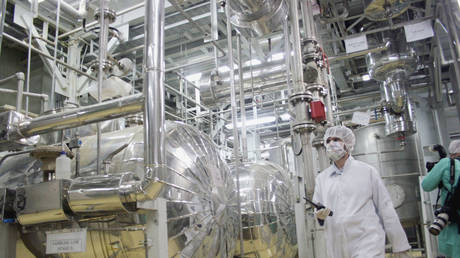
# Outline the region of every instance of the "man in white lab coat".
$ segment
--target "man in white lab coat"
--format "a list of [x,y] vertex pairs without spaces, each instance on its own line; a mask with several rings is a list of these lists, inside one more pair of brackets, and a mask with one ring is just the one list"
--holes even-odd
[[[355,144],[355,136],[349,128],[342,126],[328,128],[324,137],[327,155],[334,162],[331,166],[320,173],[316,179],[313,201],[323,204],[326,208],[315,211],[317,218],[325,221],[326,236],[328,257],[333,258],[372,258],[385,256],[385,233],[392,246],[392,250],[396,257],[410,257],[408,253],[410,246],[404,231],[401,225],[389,195],[376,169],[366,163],[353,159],[350,154]],[[332,210],[334,216],[328,216]]]

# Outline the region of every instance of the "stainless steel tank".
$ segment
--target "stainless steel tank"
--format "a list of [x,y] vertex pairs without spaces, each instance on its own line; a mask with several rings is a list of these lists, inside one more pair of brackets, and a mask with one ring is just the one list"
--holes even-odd
[[[220,157],[217,149],[210,139],[195,129],[182,123],[168,122],[166,133],[166,147],[168,173],[160,178],[165,184],[159,196],[167,200],[168,246],[169,257],[232,257],[237,234],[238,216],[235,210],[237,197],[234,181],[228,166]],[[88,227],[86,253],[67,253],[64,257],[145,257],[144,245],[146,238],[144,230],[145,224],[145,216],[136,212],[118,212],[87,216],[81,213],[75,214],[73,220],[55,223],[47,223],[22,228],[21,237],[28,249],[38,257],[44,257],[45,231],[78,227]],[[114,176],[112,181],[122,181],[125,174],[129,172],[142,179],[144,169],[143,154],[144,150],[143,127],[134,127],[102,135],[101,155],[105,165],[105,173],[120,175],[120,178]],[[0,168],[0,186],[9,186],[36,183],[40,180],[40,165],[26,154],[7,159]],[[73,180],[68,198],[71,208],[80,209],[73,201],[78,199],[78,193],[72,191],[83,181],[91,181],[91,178],[102,179],[94,176],[96,163],[96,136],[82,137],[80,168],[80,174],[84,179]],[[111,200],[98,205],[124,205],[115,197],[101,200]],[[106,188],[110,186],[104,185],[100,188]]]
[[414,110],[408,93],[409,83],[409,75],[414,72],[417,66],[417,56],[412,46],[404,40],[400,40],[405,37],[402,29],[383,33],[382,38],[377,37],[369,39],[371,47],[377,47],[379,42],[384,41],[386,50],[380,52],[367,54],[367,63],[369,67],[369,73],[372,78],[381,82],[382,102],[382,110],[385,115],[386,127],[386,135],[409,135],[416,132],[416,128]]
[[[294,206],[294,191],[287,173],[284,169],[272,163],[264,161],[259,161],[255,163],[244,163],[239,171],[241,208],[243,228],[243,233],[244,257],[294,257],[297,253],[297,242],[295,225]],[[239,242],[237,242],[237,246],[235,254],[239,254]]]
[[420,163],[417,155],[416,140],[414,136],[407,136],[404,140],[393,137],[385,137],[385,123],[374,124],[354,130],[356,137],[356,145],[354,148],[353,157],[374,166],[379,172],[389,192],[401,222],[404,224],[418,223],[419,218],[418,189],[419,189],[418,178],[420,174]]
[[231,23],[237,27],[252,30],[258,37],[278,30],[283,21],[287,16],[287,6],[284,0],[237,0],[235,1],[229,1],[230,7],[230,17]]

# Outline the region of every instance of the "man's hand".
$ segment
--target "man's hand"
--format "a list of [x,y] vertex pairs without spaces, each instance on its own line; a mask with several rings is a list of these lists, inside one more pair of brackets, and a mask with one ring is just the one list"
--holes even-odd
[[321,220],[325,220],[327,216],[331,213],[331,210],[328,208],[323,208],[319,210],[316,213],[316,215],[317,219]]

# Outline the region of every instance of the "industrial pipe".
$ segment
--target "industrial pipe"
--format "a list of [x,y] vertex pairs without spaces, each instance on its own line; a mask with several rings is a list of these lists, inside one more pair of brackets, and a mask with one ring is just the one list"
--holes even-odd
[[0,53],[1,55],[2,45],[3,33],[5,20],[6,12],[7,0],[0,0]]
[[141,94],[131,95],[131,96],[84,107],[59,113],[42,116],[34,119],[21,122],[14,131],[10,133],[11,140],[15,140],[36,135],[77,127],[97,122],[119,118],[127,115],[141,112],[143,107],[143,95]]
[[237,192],[237,197],[238,205],[237,205],[239,220],[239,226],[240,248],[240,255],[243,256],[244,255],[243,234],[243,229],[241,211],[240,186],[239,180],[240,168],[242,166],[239,153],[240,149],[239,142],[239,137],[237,123],[237,114],[236,93],[234,75],[234,68],[232,36],[232,27],[230,19],[230,5],[228,0],[225,6],[226,13],[227,31],[228,53],[228,65],[230,68],[230,82],[231,98],[231,102],[233,133],[233,155],[235,160]]
[[242,66],[242,59],[241,38],[241,34],[237,34],[237,47],[238,65],[239,87],[240,109],[240,115],[242,127],[241,126],[241,130],[242,156],[243,162],[248,160],[248,155],[247,136],[246,121],[245,96],[244,91],[244,86]]
[[25,76],[23,72],[19,72],[15,74],[1,80],[0,79],[0,84],[4,83],[12,79],[16,78],[18,82],[17,87],[16,96],[17,94],[16,105],[16,110],[17,112],[21,112],[22,106],[23,93],[24,89]]
[[[88,0],[80,0],[79,7],[79,9],[77,10],[71,5],[65,2],[66,1],[61,1],[60,3],[62,10],[71,15],[75,18],[82,18],[80,19],[86,18],[86,17],[88,13],[86,9],[86,1]],[[59,0],[48,0],[53,3],[57,5]]]
[[145,0],[145,18],[144,33],[145,37],[144,44],[144,63],[145,67],[144,84],[144,96],[145,100],[144,111],[144,153],[145,177],[148,181],[142,185],[143,191],[147,193],[148,197],[154,198],[157,193],[158,184],[152,183],[157,173],[161,173],[165,168],[166,164],[165,151],[165,104],[164,97],[165,93],[164,78],[165,69],[164,68],[164,44],[165,0]]

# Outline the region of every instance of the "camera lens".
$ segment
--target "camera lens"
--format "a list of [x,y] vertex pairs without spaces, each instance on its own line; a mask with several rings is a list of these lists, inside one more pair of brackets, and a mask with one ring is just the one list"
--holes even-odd
[[447,225],[449,217],[447,213],[440,213],[434,220],[434,222],[430,225],[429,230],[430,233],[437,236],[437,235],[441,234],[440,233],[444,228]]

